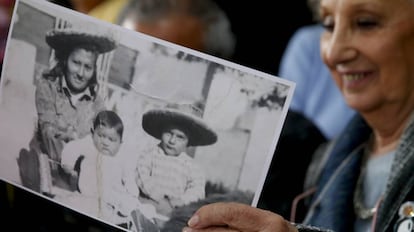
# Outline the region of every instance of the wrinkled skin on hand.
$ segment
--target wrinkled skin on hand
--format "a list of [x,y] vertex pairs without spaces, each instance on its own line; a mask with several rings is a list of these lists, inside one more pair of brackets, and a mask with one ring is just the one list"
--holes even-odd
[[235,203],[214,203],[201,207],[188,222],[188,227],[183,228],[183,232],[263,232],[297,232],[298,230],[290,223],[280,216],[269,211],[255,208],[245,204]]

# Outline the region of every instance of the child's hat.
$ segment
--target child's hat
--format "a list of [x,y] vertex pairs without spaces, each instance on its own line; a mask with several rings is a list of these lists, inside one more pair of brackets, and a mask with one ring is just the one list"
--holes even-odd
[[56,50],[59,50],[71,48],[81,45],[90,47],[94,47],[98,53],[104,53],[108,52],[112,50],[116,47],[116,43],[114,39],[110,38],[110,36],[97,33],[93,34],[85,30],[79,29],[67,28],[62,29],[54,29],[46,33],[46,41],[49,46]]
[[217,140],[217,135],[207,124],[201,117],[201,110],[198,108],[190,104],[170,104],[164,109],[155,109],[147,111],[143,116],[142,121],[142,126],[145,131],[152,136],[158,139],[161,139],[162,132],[169,126],[173,125],[184,129],[188,134],[189,141],[188,146],[200,146],[214,144]]

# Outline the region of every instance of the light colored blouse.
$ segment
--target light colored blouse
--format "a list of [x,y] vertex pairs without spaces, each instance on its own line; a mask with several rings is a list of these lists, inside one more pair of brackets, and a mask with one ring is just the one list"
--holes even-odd
[[184,152],[177,156],[167,156],[159,146],[157,146],[142,153],[137,160],[137,170],[136,168],[137,177],[136,181],[140,191],[154,200],[158,201],[166,197],[170,199],[179,199],[180,205],[172,205],[175,207],[189,203],[205,197],[205,177],[202,170],[193,160],[189,155]]

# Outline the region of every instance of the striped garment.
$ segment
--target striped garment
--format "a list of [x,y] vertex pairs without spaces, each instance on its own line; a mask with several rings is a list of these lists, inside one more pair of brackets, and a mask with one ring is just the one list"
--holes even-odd
[[141,192],[156,202],[166,198],[170,199],[173,207],[175,207],[189,203],[205,197],[205,177],[201,168],[195,164],[192,158],[184,152],[177,156],[167,156],[161,148],[157,146],[142,153],[139,157],[137,162],[136,177],[137,184]]

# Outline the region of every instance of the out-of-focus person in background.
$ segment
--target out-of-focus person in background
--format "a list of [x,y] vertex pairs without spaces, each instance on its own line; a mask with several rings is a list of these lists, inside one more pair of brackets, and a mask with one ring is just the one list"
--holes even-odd
[[236,40],[231,28],[229,19],[224,11],[212,0],[129,0],[129,2],[120,14],[117,23],[122,26],[131,29],[171,42],[216,56],[223,58],[229,58],[233,54]]

